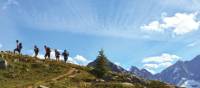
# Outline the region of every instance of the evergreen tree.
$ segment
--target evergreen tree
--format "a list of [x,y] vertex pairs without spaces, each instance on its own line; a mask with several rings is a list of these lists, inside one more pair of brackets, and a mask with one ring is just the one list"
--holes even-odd
[[94,68],[94,73],[95,73],[97,77],[101,78],[105,76],[108,72],[107,64],[106,59],[107,59],[105,55],[104,54],[103,48],[100,52],[99,50],[99,55],[98,55],[96,60],[97,60],[96,66]]

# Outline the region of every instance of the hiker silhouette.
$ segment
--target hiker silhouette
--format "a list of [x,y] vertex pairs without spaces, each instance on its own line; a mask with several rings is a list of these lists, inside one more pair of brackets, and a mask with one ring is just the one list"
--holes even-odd
[[65,51],[64,49],[64,53],[63,51],[62,56],[64,57],[64,61],[67,62],[69,54],[66,49]]
[[16,48],[14,49],[14,53],[18,50],[19,44],[19,40],[16,40]]
[[20,44],[18,39],[17,41],[16,39],[16,48],[14,50],[14,55],[16,51],[20,54],[21,54],[21,51],[23,47],[21,42]]
[[35,56],[33,57],[37,58],[39,51],[39,49],[35,44],[34,48]]
[[50,59],[51,49],[45,45],[44,47],[45,49],[45,56],[44,56],[46,60],[47,58]]
[[[44,57],[46,61],[46,59],[49,59],[50,61],[51,53],[51,48],[46,46],[47,45],[44,45],[45,53]],[[18,41],[20,40],[16,40],[16,48],[14,50],[14,55],[17,51],[20,55],[21,53],[21,51],[23,47],[21,42]],[[64,56],[64,61],[67,62],[69,56],[69,52],[67,50],[63,50],[65,51],[62,53],[63,58]],[[38,55],[40,51],[40,49],[36,46],[38,45],[34,45],[34,56],[36,59]],[[56,49],[55,48],[55,53],[56,61],[60,61],[60,57],[61,53]]]
[[55,48],[55,53],[56,61],[59,61],[60,57],[60,52],[56,49]]

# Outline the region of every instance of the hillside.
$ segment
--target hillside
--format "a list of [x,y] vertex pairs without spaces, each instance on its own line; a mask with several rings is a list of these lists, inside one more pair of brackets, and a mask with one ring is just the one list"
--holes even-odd
[[96,78],[93,74],[90,73],[92,68],[80,66],[73,64],[61,62],[51,61],[46,61],[41,59],[37,59],[26,55],[16,55],[10,52],[1,52],[0,54],[1,60],[5,60],[8,64],[6,68],[1,68],[0,71],[0,84],[1,88],[145,88],[143,87],[152,88],[175,88],[174,86],[170,85],[157,81],[151,81],[142,79],[138,77],[127,74],[122,73],[110,72],[109,76],[107,76],[107,79],[100,79]]

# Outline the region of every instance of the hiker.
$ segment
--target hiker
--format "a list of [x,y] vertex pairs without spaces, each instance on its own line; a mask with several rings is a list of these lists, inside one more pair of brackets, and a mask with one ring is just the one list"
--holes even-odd
[[60,56],[60,52],[56,49],[55,48],[55,53],[56,61],[59,61]]
[[19,42],[19,46],[18,51],[20,55],[21,53],[21,51],[23,47],[21,42],[20,44]]
[[35,44],[34,48],[35,56],[33,57],[37,58],[39,51],[39,49]]
[[14,50],[14,55],[17,50],[18,52],[19,43],[18,39],[17,41],[16,39],[16,48]]
[[18,40],[16,40],[17,47],[14,49],[14,55],[16,51],[20,54],[21,54],[21,51],[23,47],[21,42],[20,44]]
[[19,44],[19,40],[16,40],[16,46],[17,48]]
[[45,49],[45,53],[46,51],[45,56],[45,61],[47,58],[50,59],[51,49],[45,45],[44,47]]
[[68,59],[69,54],[66,49],[65,51],[64,49],[64,53],[63,51],[62,55],[64,58],[65,64]]

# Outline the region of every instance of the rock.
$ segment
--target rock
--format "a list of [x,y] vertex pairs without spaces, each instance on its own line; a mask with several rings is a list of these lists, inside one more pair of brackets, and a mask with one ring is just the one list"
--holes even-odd
[[111,78],[113,79],[111,80],[116,80],[120,77],[117,76],[115,76]]
[[120,84],[128,86],[135,86],[133,84],[128,82],[125,82]]
[[99,82],[105,82],[105,80],[101,79],[97,79],[94,81]]
[[128,83],[129,82],[132,82],[132,78],[127,78]]
[[5,60],[1,58],[0,59],[0,69],[6,69],[8,65],[6,60]]
[[19,62],[19,60],[18,59],[14,59],[14,62]]
[[41,85],[37,88],[50,88],[42,85]]

